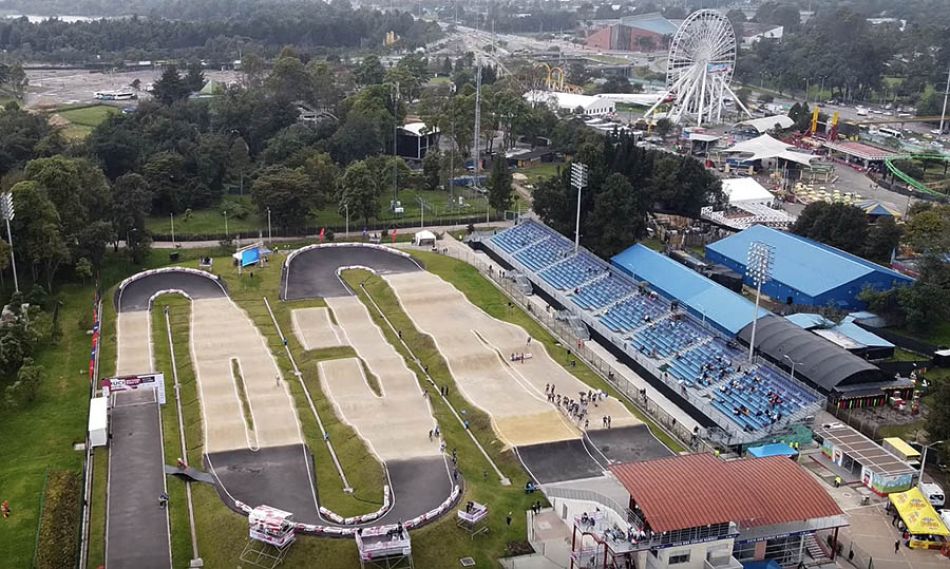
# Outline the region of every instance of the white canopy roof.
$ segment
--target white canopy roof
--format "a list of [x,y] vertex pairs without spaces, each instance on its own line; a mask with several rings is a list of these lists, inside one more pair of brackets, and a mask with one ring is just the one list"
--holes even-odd
[[737,153],[752,154],[744,159],[749,161],[779,158],[809,166],[816,156],[796,150],[796,148],[765,134],[758,137],[738,143],[723,151],[729,153]]
[[768,203],[773,200],[773,196],[769,191],[753,178],[744,177],[746,178],[735,178],[722,180],[722,187],[723,193],[728,197],[730,205],[739,202],[751,202]]
[[794,125],[794,121],[786,115],[779,114],[771,116],[750,119],[737,123],[740,125],[746,125],[751,126],[756,129],[759,133],[764,133],[774,128],[777,123],[781,129],[786,129]]
[[414,234],[414,238],[413,240],[415,244],[419,244],[425,242],[436,242],[436,235],[432,232],[428,230],[422,230]]

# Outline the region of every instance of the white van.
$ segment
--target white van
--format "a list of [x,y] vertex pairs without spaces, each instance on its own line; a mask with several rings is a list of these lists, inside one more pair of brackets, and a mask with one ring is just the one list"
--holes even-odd
[[923,495],[928,498],[932,506],[936,508],[942,508],[945,503],[945,496],[944,491],[940,485],[935,483],[920,483],[919,487]]

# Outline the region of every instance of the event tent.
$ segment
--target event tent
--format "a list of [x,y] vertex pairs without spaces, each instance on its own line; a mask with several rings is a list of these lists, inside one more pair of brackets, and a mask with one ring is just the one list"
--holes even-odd
[[417,246],[435,246],[436,240],[436,236],[433,232],[426,230],[422,230],[414,234],[413,240],[413,244]]
[[915,487],[905,492],[888,494],[889,499],[906,525],[908,530],[911,534],[926,535],[949,536],[950,532],[927,498],[923,494],[919,488]]
[[774,200],[774,196],[764,187],[753,178],[742,178],[722,179],[722,192],[727,196],[730,206],[740,202],[769,204]]
[[794,121],[786,115],[779,115],[769,116],[745,120],[738,123],[740,125],[751,126],[760,133],[764,133],[775,128],[776,124],[781,129],[787,129],[794,125]]
[[809,166],[817,157],[811,154],[799,151],[792,146],[776,139],[766,134],[764,134],[755,138],[738,143],[723,151],[727,153],[739,153],[752,155],[742,158],[746,161],[764,160],[777,158]]
[[863,210],[868,216],[875,217],[892,217],[897,218],[901,217],[901,213],[892,205],[877,200],[869,199],[858,202],[854,205]]

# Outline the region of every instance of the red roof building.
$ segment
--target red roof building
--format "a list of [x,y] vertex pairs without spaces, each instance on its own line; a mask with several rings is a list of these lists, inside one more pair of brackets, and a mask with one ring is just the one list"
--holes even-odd
[[708,454],[695,454],[612,466],[611,471],[631,495],[631,509],[640,510],[645,521],[654,532],[674,531],[714,524],[734,523],[741,528],[777,525],[818,518],[830,518],[844,515],[837,504],[813,477],[794,462],[785,457],[756,458],[725,461]]
[[847,518],[835,501],[813,476],[787,457],[778,456],[727,461],[709,454],[695,454],[610,466],[611,472],[629,493],[629,510],[610,515],[611,505],[599,506],[575,519],[572,543],[572,567],[596,567],[625,566],[685,569],[740,569],[743,563],[773,560],[786,567],[794,566],[804,559],[806,541],[818,531],[832,530],[836,542],[838,528],[848,525]]

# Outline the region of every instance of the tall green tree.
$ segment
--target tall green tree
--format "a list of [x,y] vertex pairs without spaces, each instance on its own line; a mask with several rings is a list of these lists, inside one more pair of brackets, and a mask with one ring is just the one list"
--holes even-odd
[[341,212],[348,206],[350,216],[360,218],[365,223],[378,216],[379,210],[378,194],[375,190],[375,185],[371,171],[364,162],[355,162],[347,167],[341,180],[338,196],[339,207]]
[[35,283],[43,276],[49,290],[51,287],[59,267],[70,260],[70,255],[60,227],[60,217],[55,205],[47,196],[43,188],[35,181],[27,180],[18,183],[11,188],[17,213],[12,224],[17,238],[14,243],[17,259],[29,266],[32,277]]
[[153,95],[155,99],[167,105],[169,105],[185,98],[191,93],[175,65],[168,65],[159,80],[154,83],[153,88]]
[[422,163],[424,186],[425,189],[431,191],[437,190],[441,182],[441,175],[442,153],[431,149],[424,158]]
[[198,92],[205,86],[205,79],[203,67],[200,61],[192,61],[187,68],[187,73],[182,80],[183,85],[190,92]]
[[291,169],[281,166],[276,166],[265,169],[254,182],[252,188],[253,199],[260,212],[264,215],[270,209],[273,223],[278,226],[289,229],[303,227],[307,220],[314,197],[310,179],[302,169]]
[[355,77],[358,84],[364,86],[381,84],[385,77],[386,72],[377,56],[373,55],[369,55],[362,60],[355,71]]
[[623,175],[615,173],[609,176],[595,197],[593,210],[588,218],[585,230],[591,234],[589,240],[595,253],[604,258],[608,258],[628,247],[646,234],[647,221],[646,212],[640,200],[640,195]]
[[491,207],[496,211],[503,211],[510,208],[513,200],[512,189],[512,175],[508,167],[507,161],[503,154],[496,156],[492,163],[491,169],[487,180],[488,192],[488,200]]
[[124,240],[131,254],[133,262],[140,263],[145,257],[150,247],[151,241],[149,234],[146,228],[146,219],[151,210],[153,198],[145,178],[139,174],[131,173],[118,177],[113,184],[113,194],[112,221],[115,231],[116,239],[113,244],[116,251],[120,240]]
[[868,223],[865,211],[853,206],[839,203],[831,204],[824,202],[816,202],[807,206],[802,212],[792,228],[794,233],[841,249],[857,255],[865,254],[868,232]]

